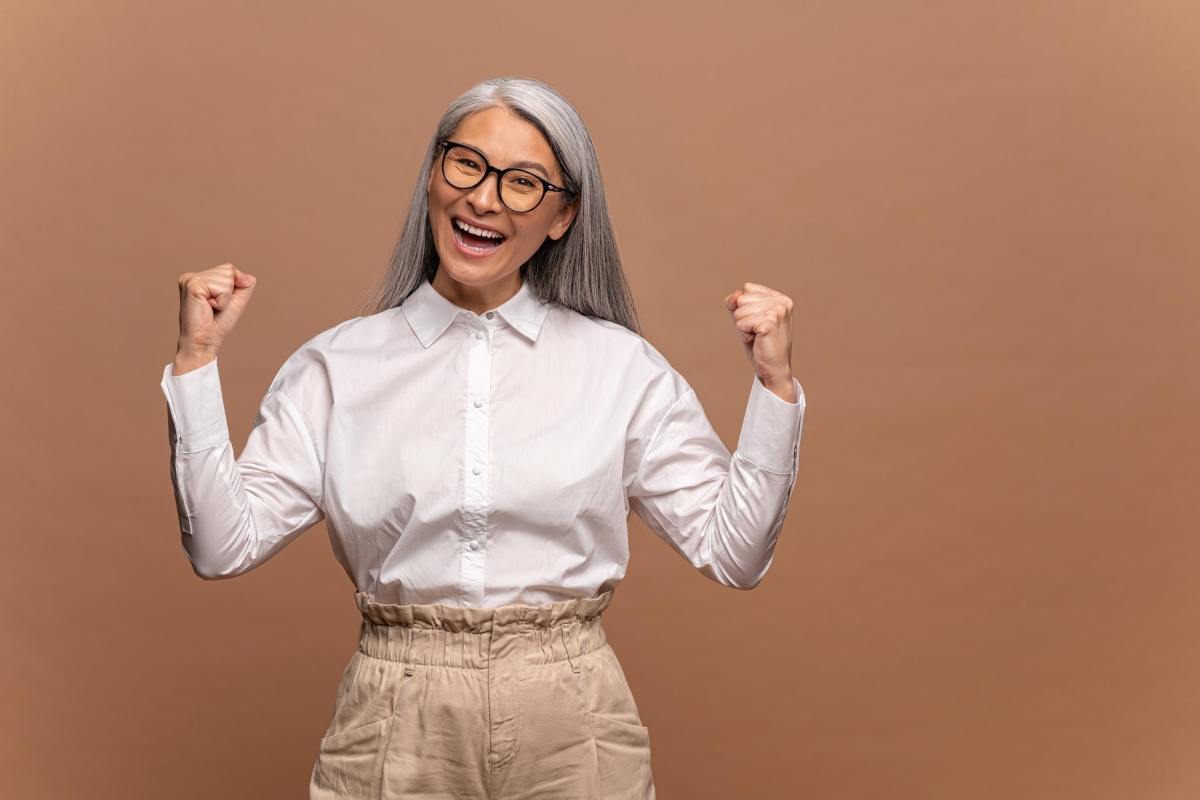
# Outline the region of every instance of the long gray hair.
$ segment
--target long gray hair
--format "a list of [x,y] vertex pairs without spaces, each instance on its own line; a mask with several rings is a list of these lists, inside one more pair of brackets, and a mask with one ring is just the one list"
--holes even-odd
[[547,139],[564,177],[565,188],[579,199],[579,209],[569,231],[557,240],[548,239],[520,270],[524,280],[538,298],[547,303],[565,306],[585,315],[605,319],[640,333],[640,321],[622,267],[602,184],[597,156],[588,130],[575,108],[558,92],[537,80],[518,78],[497,78],[478,84],[457,98],[444,113],[430,142],[404,227],[389,262],[370,303],[376,313],[399,305],[425,280],[432,280],[439,264],[428,216],[427,180],[441,151],[440,143],[449,138],[465,118],[481,110],[502,106],[537,127]]

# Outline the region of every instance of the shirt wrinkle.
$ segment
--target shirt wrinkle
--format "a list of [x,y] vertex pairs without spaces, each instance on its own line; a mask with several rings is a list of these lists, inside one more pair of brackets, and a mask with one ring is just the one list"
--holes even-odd
[[734,455],[746,463],[763,472],[771,473],[772,475],[789,476],[795,471],[790,469],[786,472],[781,472],[777,470],[773,470],[755,462],[738,452],[734,454]]
[[663,413],[654,427],[654,429],[643,451],[636,473],[641,474],[647,458],[653,449],[660,431],[663,427],[665,423],[679,403],[687,397],[689,393],[694,393],[690,385],[684,392],[679,395]]
[[301,411],[281,389],[268,393],[267,398],[273,394],[279,396],[298,420],[300,428],[306,435],[305,443],[313,464],[317,469],[322,480],[315,484],[319,496],[313,499],[320,507],[324,491],[323,481],[324,475],[324,465],[317,452],[316,445],[316,437],[310,423],[305,417]]

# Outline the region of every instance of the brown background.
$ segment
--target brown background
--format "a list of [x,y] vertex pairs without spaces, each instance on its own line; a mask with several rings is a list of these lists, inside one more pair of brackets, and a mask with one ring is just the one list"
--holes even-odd
[[270,377],[297,345],[350,315],[386,260],[435,121],[452,98],[478,80],[505,73],[537,76],[564,91],[591,125],[627,266],[652,341],[694,385],[719,431],[732,446],[751,378],[720,299],[744,280],[764,281],[797,300],[795,368],[810,398],[799,485],[770,574],[751,594],[709,584],[638,523],[632,526],[633,561],[608,623],[651,735],[662,798],[1189,798],[1200,796],[1200,538],[1197,534],[1200,187],[1200,6],[1193,2],[557,3],[52,3],[4,2],[0,24],[0,263],[3,269],[3,535],[0,541],[0,769],[6,798],[301,797],[358,626],[350,586],[317,528],[262,569],[228,583],[195,579],[181,550],[168,475],[165,402],[156,383],[174,348],[177,275],[231,259],[260,278],[254,302],[220,357],[233,438],[240,449]]

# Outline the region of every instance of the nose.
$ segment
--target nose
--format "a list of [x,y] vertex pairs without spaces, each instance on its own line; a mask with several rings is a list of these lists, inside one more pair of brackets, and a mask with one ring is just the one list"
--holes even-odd
[[481,214],[489,212],[497,213],[503,210],[499,195],[499,175],[490,171],[484,178],[482,182],[469,191],[466,197],[468,202],[476,212]]

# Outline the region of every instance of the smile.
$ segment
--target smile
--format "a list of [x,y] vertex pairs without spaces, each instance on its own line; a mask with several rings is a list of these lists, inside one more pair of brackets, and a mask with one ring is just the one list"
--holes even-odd
[[506,240],[502,234],[492,230],[475,226],[456,217],[451,220],[455,242],[462,248],[472,254],[482,255],[493,252]]

